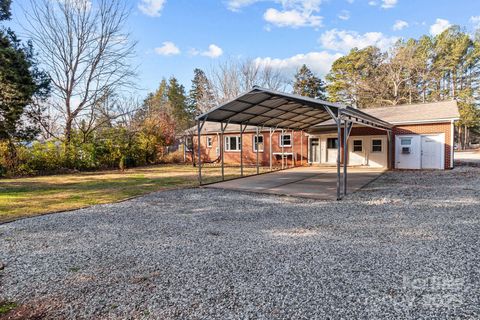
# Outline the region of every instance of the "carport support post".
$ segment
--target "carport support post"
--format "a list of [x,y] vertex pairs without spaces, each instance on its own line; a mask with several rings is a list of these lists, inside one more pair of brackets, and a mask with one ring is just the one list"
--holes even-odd
[[337,200],[341,200],[341,180],[340,176],[341,158],[341,142],[340,144],[341,138],[341,126],[342,118],[340,113],[340,111],[336,120],[337,128],[337,186]]
[[257,176],[259,173],[259,129],[257,125],[256,130],[256,138],[254,140],[255,145],[256,149],[256,170]]
[[221,122],[221,139],[220,144],[221,162],[221,169],[222,181],[224,181],[224,141],[224,130],[225,130],[223,122]]
[[392,131],[387,131],[388,154],[387,155],[388,164],[387,167],[388,169],[392,169],[394,168],[393,159],[393,151],[392,153],[393,147],[393,141],[392,137],[393,137]]
[[295,167],[296,156],[294,150],[294,131],[292,128],[291,133],[291,142],[292,148],[291,146],[292,156],[292,167]]
[[282,161],[281,168],[284,169],[284,129],[282,129],[281,134],[280,140],[282,148]]
[[303,166],[303,130],[301,130],[300,137],[301,145],[301,149],[300,154],[301,152],[300,166]]
[[347,196],[347,164],[348,138],[348,123],[346,119],[344,121],[343,143],[343,194]]
[[[201,129],[200,120],[197,120],[197,135],[198,153],[198,173],[199,185],[202,185],[202,180],[201,161],[201,146],[200,141]],[[193,146],[193,137],[192,139],[192,144]],[[192,150],[193,150],[194,147],[192,146]]]
[[243,177],[243,128],[241,123],[240,125],[240,169],[241,177]]
[[272,130],[273,129],[269,128],[269,159],[270,171],[272,171],[272,134],[273,136]]

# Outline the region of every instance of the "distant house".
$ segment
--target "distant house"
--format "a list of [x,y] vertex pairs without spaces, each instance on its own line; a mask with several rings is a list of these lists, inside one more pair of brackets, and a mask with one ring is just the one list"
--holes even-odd
[[[390,147],[387,134],[384,130],[353,124],[348,140],[347,162],[349,166],[361,166],[402,169],[446,169],[453,168],[454,122],[460,118],[456,101],[446,101],[434,103],[393,106],[360,110],[364,113],[391,124],[392,128],[392,144]],[[331,119],[301,131],[284,129],[260,128],[258,136],[256,134],[257,127],[253,126],[242,127],[244,132],[240,134],[240,125],[229,124],[221,136],[221,124],[217,122],[205,122],[200,137],[202,162],[218,162],[221,158],[221,142],[223,146],[225,164],[240,164],[240,153],[244,165],[253,165],[257,163],[257,144],[259,165],[328,165],[337,163],[337,153],[341,152],[343,160],[344,146],[338,147],[337,127],[334,120]],[[197,146],[196,126],[190,130],[190,149]],[[389,162],[388,150],[391,146],[393,153]],[[186,157],[191,159],[191,154],[187,153]]]

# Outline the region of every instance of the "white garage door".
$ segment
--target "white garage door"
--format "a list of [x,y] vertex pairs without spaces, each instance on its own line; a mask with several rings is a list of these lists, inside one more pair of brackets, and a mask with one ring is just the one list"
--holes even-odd
[[443,156],[444,136],[440,134],[435,135],[421,135],[421,149],[422,147],[421,156],[421,165],[422,169],[443,169]]

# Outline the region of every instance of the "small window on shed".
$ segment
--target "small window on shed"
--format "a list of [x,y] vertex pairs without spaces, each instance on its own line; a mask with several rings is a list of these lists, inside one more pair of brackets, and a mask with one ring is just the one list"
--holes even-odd
[[405,145],[411,145],[412,138],[401,138],[400,141],[402,146]]
[[382,140],[380,139],[373,139],[372,142],[372,152],[382,152]]
[[362,152],[363,150],[363,141],[361,140],[354,140],[353,143],[353,151],[356,152]]
[[327,138],[327,148],[330,149],[337,149],[338,147],[338,139],[336,138]]

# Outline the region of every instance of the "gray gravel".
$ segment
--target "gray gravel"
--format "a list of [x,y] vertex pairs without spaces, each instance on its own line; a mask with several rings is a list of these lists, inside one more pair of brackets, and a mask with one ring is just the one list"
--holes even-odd
[[480,168],[459,168],[452,171],[438,172],[390,172],[341,202],[311,200],[208,189],[189,189],[156,193],[130,201],[23,220],[0,226],[0,261],[6,264],[0,274],[0,300],[16,301],[24,308],[23,315],[34,314],[49,318],[241,319],[384,318],[451,318],[480,319],[480,191]]

